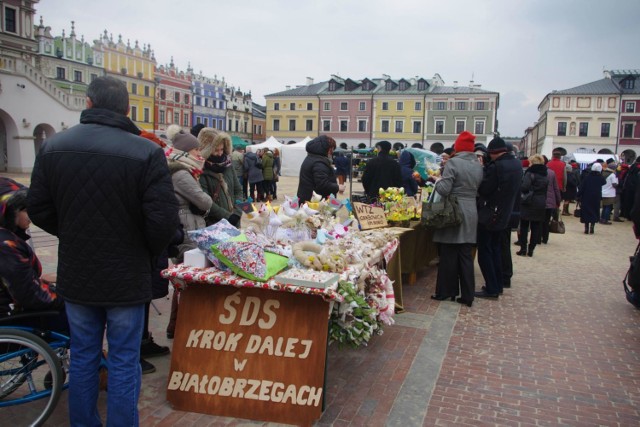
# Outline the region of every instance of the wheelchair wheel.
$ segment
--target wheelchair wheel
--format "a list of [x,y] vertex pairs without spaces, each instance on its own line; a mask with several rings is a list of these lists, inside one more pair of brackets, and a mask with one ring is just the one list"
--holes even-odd
[[63,375],[61,363],[56,354],[45,341],[31,333],[21,330],[0,328],[0,408],[2,408],[3,420],[14,425],[27,425],[40,426],[45,422],[55,408],[62,391],[63,381]]

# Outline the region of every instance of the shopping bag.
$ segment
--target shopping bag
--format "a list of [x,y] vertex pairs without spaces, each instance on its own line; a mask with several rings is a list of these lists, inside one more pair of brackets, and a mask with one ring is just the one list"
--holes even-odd
[[423,202],[422,216],[421,221],[424,226],[438,229],[443,228],[456,226],[462,224],[462,217],[456,196],[452,195],[441,197],[438,192],[434,190],[431,194],[426,202]]
[[565,226],[562,220],[561,219],[555,220],[557,219],[552,219],[550,223],[549,230],[550,233],[563,234],[565,233]]

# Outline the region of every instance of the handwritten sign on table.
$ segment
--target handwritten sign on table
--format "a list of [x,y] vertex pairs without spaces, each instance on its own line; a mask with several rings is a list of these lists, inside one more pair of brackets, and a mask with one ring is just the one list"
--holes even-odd
[[385,227],[388,225],[383,208],[369,205],[357,202],[353,202],[352,204],[355,215],[359,222],[362,230],[372,229]]
[[328,303],[316,296],[223,286],[195,285],[184,289],[180,301],[180,318],[177,325],[167,388],[167,399],[176,409],[224,416],[302,425],[309,425],[321,416],[328,321]]

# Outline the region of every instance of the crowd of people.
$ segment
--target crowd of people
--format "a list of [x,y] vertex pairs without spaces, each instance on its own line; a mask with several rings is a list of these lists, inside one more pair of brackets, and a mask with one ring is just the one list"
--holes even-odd
[[[111,425],[138,425],[137,403],[143,374],[156,369],[143,358],[169,354],[169,347],[156,344],[149,331],[149,308],[152,300],[168,295],[168,281],[159,274],[170,262],[182,263],[185,252],[197,246],[186,233],[225,220],[240,229],[243,210],[239,206],[247,200],[268,201],[277,199],[277,185],[282,167],[279,150],[233,147],[231,137],[225,132],[200,125],[185,130],[174,124],[167,131],[167,141],[137,128],[127,116],[130,104],[125,84],[111,77],[94,78],[87,91],[87,108],[81,113],[80,124],[47,139],[36,159],[29,189],[8,178],[0,178],[0,316],[7,317],[25,311],[55,309],[61,316],[49,321],[49,328],[70,334],[72,352],[69,410],[71,425],[101,425],[97,404],[99,385],[98,371],[105,333],[109,350],[107,418]],[[433,241],[438,243],[440,256],[434,300],[453,300],[471,307],[476,297],[497,299],[510,284],[512,231],[518,229],[518,255],[532,257],[537,245],[549,243],[550,223],[568,214],[574,201],[586,234],[594,234],[595,224],[610,224],[625,217],[640,225],[639,181],[640,159],[631,165],[617,164],[614,158],[598,160],[581,172],[577,162],[564,163],[561,151],[553,151],[551,161],[538,154],[526,159],[517,159],[512,146],[496,136],[486,146],[475,142],[475,135],[465,131],[441,154],[441,175],[434,179],[434,190],[443,197],[456,196],[463,220],[459,225],[435,230]],[[335,139],[322,134],[306,144],[307,155],[301,166],[297,195],[301,204],[310,200],[314,192],[323,197],[343,194],[352,163],[337,151]],[[402,186],[409,197],[417,194],[424,179],[414,173],[416,158],[404,149],[394,158],[388,140],[376,143],[377,156],[368,161],[361,179],[367,198],[376,199],[380,189]],[[60,238],[57,275],[44,275],[27,233],[31,221],[43,230]],[[174,292],[166,339],[173,338],[179,313],[179,292]],[[474,275],[475,254],[486,285],[476,290]]]

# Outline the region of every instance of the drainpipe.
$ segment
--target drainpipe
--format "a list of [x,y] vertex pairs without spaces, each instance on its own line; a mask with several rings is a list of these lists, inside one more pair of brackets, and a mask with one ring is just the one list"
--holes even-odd
[[621,88],[619,90],[620,94],[619,107],[618,115],[617,128],[616,142],[614,154],[618,155],[619,143],[620,139],[621,127],[621,120],[622,102],[622,98],[623,92]]
[[426,93],[424,96],[423,106],[424,116],[423,126],[422,137],[422,141],[421,143],[423,148],[426,148],[424,147],[425,141],[425,136],[427,124],[427,118]]
[[371,96],[370,113],[370,129],[369,133],[370,133],[369,143],[369,147],[371,147],[372,143],[372,137],[374,124],[373,121],[373,111],[374,105],[373,101],[374,95],[373,92]]
[[317,117],[318,125],[317,136],[321,135],[320,134],[321,121],[320,117],[321,107],[321,100],[320,95],[317,95],[318,101],[318,115],[317,113],[318,119]]

